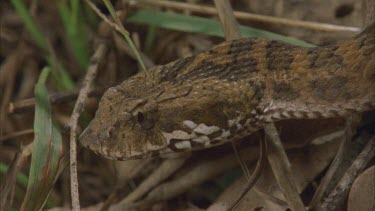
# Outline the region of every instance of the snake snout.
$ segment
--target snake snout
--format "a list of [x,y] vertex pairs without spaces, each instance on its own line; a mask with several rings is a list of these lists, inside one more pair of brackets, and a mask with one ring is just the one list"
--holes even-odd
[[88,148],[93,151],[96,152],[98,152],[100,148],[100,144],[98,139],[95,134],[90,127],[89,125],[82,133],[79,138],[80,142],[84,147]]

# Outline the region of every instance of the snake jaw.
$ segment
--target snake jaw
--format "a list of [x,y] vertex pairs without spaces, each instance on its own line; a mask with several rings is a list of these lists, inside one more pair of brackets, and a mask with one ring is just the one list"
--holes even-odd
[[136,128],[130,125],[124,128],[124,133],[119,133],[117,130],[115,134],[112,131],[120,128],[115,128],[112,126],[104,128],[102,124],[100,131],[96,132],[98,127],[98,123],[94,119],[88,127],[84,130],[79,139],[81,144],[85,147],[91,150],[95,153],[109,159],[116,160],[125,160],[141,158],[150,157],[157,151],[166,147],[162,144],[165,138],[161,137],[159,139],[154,136],[154,140],[159,140],[162,138],[163,140],[157,144],[154,142],[150,142],[150,139],[148,139],[147,135],[141,136],[141,133],[138,128]]

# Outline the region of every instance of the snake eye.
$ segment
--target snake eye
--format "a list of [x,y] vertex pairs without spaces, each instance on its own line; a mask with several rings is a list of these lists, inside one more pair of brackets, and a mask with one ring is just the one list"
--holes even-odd
[[142,112],[138,112],[137,115],[138,124],[139,123],[143,123],[145,119],[144,114]]

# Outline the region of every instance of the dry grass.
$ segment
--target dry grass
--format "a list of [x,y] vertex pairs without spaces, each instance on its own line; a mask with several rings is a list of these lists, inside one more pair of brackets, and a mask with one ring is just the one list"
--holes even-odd
[[[0,197],[0,210],[38,210],[42,207],[49,209],[121,210],[128,207],[138,210],[179,210],[224,209],[235,202],[248,182],[242,175],[242,171],[230,144],[195,152],[190,155],[175,159],[160,158],[125,162],[109,161],[75,145],[77,137],[93,117],[102,93],[109,87],[120,83],[131,76],[156,64],[162,64],[195,54],[227,39],[239,38],[239,34],[248,37],[260,36],[271,39],[278,39],[298,45],[311,46],[328,43],[354,35],[359,30],[363,11],[368,8],[366,24],[371,17],[371,1],[366,1],[369,6],[363,7],[356,1],[334,1],[317,5],[307,0],[301,5],[283,1],[273,1],[273,5],[265,4],[261,0],[245,1],[231,1],[234,14],[217,5],[223,1],[188,0],[181,2],[155,1],[113,1],[113,10],[107,1],[86,1],[64,0],[57,3],[45,0],[34,1],[12,0],[0,2]],[[245,210],[263,207],[267,209],[284,209],[288,207],[311,206],[322,209],[334,206],[341,208],[345,207],[349,188],[361,171],[375,163],[372,157],[374,140],[368,141],[374,132],[375,118],[374,112],[367,112],[361,121],[340,119],[285,121],[276,125],[278,134],[268,138],[280,138],[287,153],[281,154],[280,150],[269,158],[271,165],[266,167],[255,186],[239,204],[238,209]],[[257,139],[266,136],[261,132],[236,143],[244,169],[253,170],[259,154]],[[280,175],[286,169],[276,170],[275,160],[288,156],[291,164],[290,172]],[[353,199],[347,207],[353,207],[359,202]],[[295,179],[285,182],[285,175]],[[334,156],[340,147],[340,151],[332,164]],[[45,68],[50,69],[50,73],[42,72]],[[220,20],[223,24],[225,34],[221,28]],[[345,138],[345,144],[338,144]],[[331,163],[331,169],[326,172]]]

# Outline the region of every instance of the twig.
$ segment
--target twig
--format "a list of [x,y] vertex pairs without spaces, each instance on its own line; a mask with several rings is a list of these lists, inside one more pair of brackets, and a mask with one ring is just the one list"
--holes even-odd
[[[35,98],[30,98],[22,100],[21,100],[14,102],[9,103],[8,109],[8,113],[11,114],[19,113],[24,112],[32,112],[35,106]],[[75,100],[78,96],[79,92],[78,90],[74,91],[68,91],[56,93],[53,93],[49,94],[50,103],[53,104],[57,104],[71,102]],[[88,97],[98,97],[102,95],[106,89],[96,89],[94,90],[93,90],[88,93]]]
[[[284,18],[261,15],[244,12],[235,11],[234,13],[235,17],[239,19],[255,21],[265,23],[277,25],[284,25],[293,27],[297,27],[304,28],[312,30],[329,31],[340,31],[359,32],[361,29],[357,27],[340,26],[338,25],[322,23],[308,21],[304,21],[292,20]],[[213,15],[217,15],[218,11],[213,7],[183,3],[171,1],[167,1],[161,0],[157,1],[151,0],[139,0],[140,3],[145,3],[150,5],[161,6],[169,8],[173,8],[177,9],[188,10],[201,13]]]
[[[301,211],[306,210],[299,195],[295,184],[287,178],[293,178],[289,162],[279,137],[276,129],[273,123],[266,126],[269,128],[265,128],[266,134],[271,140],[273,148],[272,147],[273,153],[268,156],[270,163],[272,162],[271,166],[277,180],[282,190],[284,190],[284,194],[290,206],[294,210]],[[228,1],[220,0],[214,0],[215,4],[218,10],[221,22],[223,26],[227,41],[228,40],[237,39],[241,37],[238,25],[233,14],[233,11]],[[266,146],[264,140],[260,139],[261,140],[260,147],[260,157],[258,161],[257,167],[254,172],[248,185],[245,189],[240,196],[230,208],[230,210],[234,210],[247,193],[254,185],[259,177],[264,163],[265,155],[265,151]]]
[[240,30],[239,29],[239,25],[235,18],[233,14],[233,10],[229,1],[224,0],[214,0],[215,5],[223,28],[226,40],[232,40],[241,38]]
[[[179,175],[179,176],[165,182],[158,186],[148,193],[147,197],[138,202],[124,206],[122,210],[128,210],[132,207],[144,207],[157,202],[162,201],[168,200],[189,190],[193,187],[218,176],[231,169],[238,167],[238,160],[231,154],[227,154],[224,156],[220,156],[219,158],[211,159],[206,159],[201,161],[193,166],[185,165],[185,167],[179,171],[184,173]],[[256,161],[259,156],[259,150],[253,147],[249,147],[239,151],[243,155],[243,161],[247,163],[252,163]]]
[[[136,56],[130,47],[121,36],[116,33],[113,33],[114,41],[116,45],[118,48],[126,53],[132,58],[136,60]],[[140,52],[140,54],[145,65],[147,69],[153,67],[154,65],[153,61],[145,54],[142,52]]]
[[[232,40],[241,38],[240,30],[239,29],[239,25],[234,16],[233,10],[229,1],[221,0],[214,0],[215,5],[217,9],[219,16],[225,35],[226,40]],[[236,146],[232,143],[234,150],[243,170],[245,175],[250,179],[247,185],[235,202],[229,207],[229,210],[235,210],[241,201],[245,196],[248,193],[258,180],[264,167],[266,156],[266,144],[263,139],[259,139],[260,141],[260,156],[255,169],[250,178],[249,173],[247,166],[244,163],[239,153],[236,149]]]
[[0,134],[2,134],[7,117],[7,106],[10,101],[13,92],[17,73],[22,66],[25,61],[29,56],[30,52],[30,48],[22,40],[18,45],[16,49],[4,60],[0,68],[1,76],[5,78],[0,78],[0,89],[4,90],[0,98]]
[[120,33],[121,33],[121,28],[117,24],[113,22],[109,19],[108,19],[106,15],[101,12],[99,8],[97,8],[95,4],[90,1],[92,0],[85,0],[85,1],[92,10],[104,21],[110,26]]
[[[358,174],[363,171],[368,162],[370,162],[365,159],[370,159],[375,156],[375,135],[369,141],[365,147],[343,176],[334,189],[318,208],[318,209],[323,210],[333,210],[342,205],[346,197],[348,191]],[[345,139],[342,145],[339,150],[338,155],[342,154],[341,157],[342,160],[345,152],[345,158],[347,153],[354,146],[349,146],[349,142],[351,141],[353,136],[356,129],[360,124],[360,114],[355,114],[347,119],[347,123],[345,133]],[[365,27],[372,23],[375,19],[375,0],[364,0],[364,11],[365,17],[363,25]],[[342,150],[341,147],[344,148],[345,145],[348,150]],[[316,203],[320,202],[320,200],[316,200]],[[335,157],[334,164],[336,160]]]
[[[195,165],[191,167],[188,166],[180,171],[185,173],[154,188],[142,201],[134,204],[129,204],[122,209],[136,206],[140,206],[145,204],[156,203],[156,202],[170,199],[191,189],[191,187],[196,186],[223,173],[224,172],[237,166],[238,166],[238,162],[236,158],[234,158],[232,154],[230,154],[223,157],[216,159],[204,160]],[[247,155],[242,158],[246,162],[250,162],[254,161],[258,158],[259,154],[258,150],[252,147],[242,150],[242,155]]]
[[27,157],[32,153],[33,149],[33,142],[24,147],[21,151],[22,152],[17,153],[4,178],[0,187],[0,210],[8,210],[12,204],[13,200],[14,188],[16,177],[16,176],[22,167],[23,163],[25,162]]
[[108,0],[102,0],[105,4],[115,22],[119,27],[120,31],[119,31],[123,36],[133,51],[136,56],[138,62],[144,71],[146,71],[146,68],[144,64],[137,48],[134,44],[127,31],[122,24],[120,19],[118,15],[116,13],[113,7],[111,2]]
[[229,210],[234,211],[240,203],[241,201],[245,196],[251,189],[256,183],[261,175],[263,169],[264,169],[267,152],[266,148],[266,144],[265,140],[261,139],[259,139],[260,141],[260,153],[258,161],[255,168],[254,172],[249,180],[249,181],[245,188],[237,199],[229,209]]
[[[228,1],[215,0],[214,2],[219,16],[222,27],[225,33],[225,36],[226,40],[232,40],[241,38],[241,35],[239,29],[239,25],[236,20],[233,14],[233,11],[231,5]],[[245,175],[249,180],[249,183],[251,180],[251,176],[247,167],[241,158],[240,154],[238,151],[234,142],[232,142],[232,146],[235,154]]]
[[179,158],[177,159],[170,159],[166,160],[146,179],[131,193],[119,203],[113,206],[109,209],[110,211],[123,210],[123,206],[131,203],[138,200],[139,199],[146,193],[151,189],[177,171],[185,162],[187,158]]
[[[138,202],[132,204],[128,204],[122,208],[125,210],[129,210],[131,206],[132,207],[142,207],[155,203],[168,200],[177,196],[191,189],[191,187],[197,186],[202,183],[218,176],[231,169],[238,167],[238,160],[231,154],[227,154],[218,158],[205,159],[194,165],[187,165],[182,169],[178,172],[183,172],[179,176],[165,182],[158,186],[148,193],[147,197]],[[259,156],[259,150],[253,147],[248,147],[239,151],[243,155],[243,161],[249,164],[255,162]],[[291,149],[294,147],[289,145],[287,149]]]
[[97,49],[90,61],[90,66],[89,66],[85,77],[83,83],[83,85],[79,93],[78,98],[75,105],[71,116],[70,125],[70,163],[71,185],[72,210],[76,211],[80,210],[79,197],[78,189],[77,166],[77,127],[78,121],[80,114],[83,110],[85,102],[88,97],[88,93],[91,87],[93,81],[97,74],[98,66],[99,63],[103,57],[106,51],[106,47],[104,44],[100,44]]
[[243,161],[241,157],[241,155],[239,151],[237,150],[236,143],[233,141],[231,141],[231,144],[235,155],[237,159],[240,163],[241,168],[245,176],[250,183],[251,179],[251,176],[249,170],[246,165]]
[[268,141],[268,160],[275,176],[275,178],[281,189],[291,209],[297,211],[302,211],[306,210],[302,201],[298,193],[297,187],[294,181],[290,163],[283,147],[276,128],[274,124],[268,124],[264,126],[266,136]]
[[113,28],[121,34],[125,39],[132,50],[138,62],[142,68],[142,70],[146,71],[147,70],[145,65],[142,59],[141,55],[129,36],[129,34],[122,24],[110,1],[106,0],[103,0],[107,8],[110,12],[115,22],[113,22],[106,17],[95,5],[95,4],[90,1],[92,0],[85,0],[85,1],[97,15],[101,18]]
[[309,208],[312,209],[316,207],[321,202],[323,197],[332,190],[332,182],[338,181],[333,179],[335,177],[340,178],[344,172],[338,170],[345,168],[347,168],[348,163],[344,162],[345,158],[352,147],[351,141],[353,137],[357,127],[359,126],[360,120],[360,116],[357,114],[352,114],[346,121],[344,140],[341,143],[338,151],[333,161],[324,177],[320,183],[310,203]]
[[12,133],[8,134],[0,137],[0,142],[10,139],[12,139],[20,136],[29,135],[34,133],[34,130],[32,129],[28,129],[26,130],[19,131]]
[[348,192],[351,186],[356,178],[365,168],[375,155],[375,135],[369,141],[365,147],[341,179],[335,188],[331,193],[324,201],[320,209],[321,210],[335,211],[344,201],[347,197]]
[[[140,175],[148,165],[149,165],[154,161],[153,157],[148,159],[134,160],[130,160],[126,162],[122,162],[116,163],[115,167],[117,174],[117,179],[115,187],[111,194],[110,194],[102,205],[100,209],[100,211],[105,211],[109,210],[109,207],[120,197],[126,188],[127,187],[129,187],[129,180],[131,180]],[[133,167],[132,168],[128,168],[128,167],[124,170],[119,170],[122,166],[128,166],[129,164]]]

